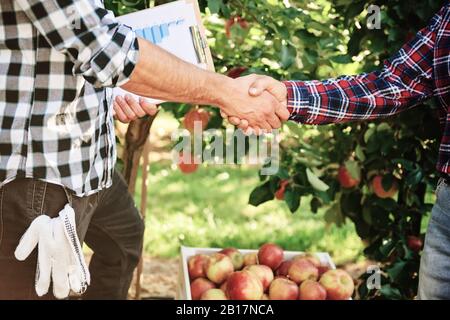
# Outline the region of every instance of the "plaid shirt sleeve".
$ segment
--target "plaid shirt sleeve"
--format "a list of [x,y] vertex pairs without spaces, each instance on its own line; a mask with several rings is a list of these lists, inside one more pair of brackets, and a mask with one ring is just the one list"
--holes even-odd
[[289,81],[285,82],[288,94],[288,109],[291,115],[290,119],[297,122],[312,124],[320,124],[335,123],[386,117],[398,113],[416,105],[433,95],[433,66],[434,46],[437,33],[442,20],[442,10],[432,20],[429,26],[420,31],[415,38],[403,46],[397,54],[384,63],[384,68],[380,71],[354,76],[348,76],[322,81]]
[[138,45],[136,36],[130,27],[118,23],[114,16],[106,10],[93,4],[91,0],[16,0],[17,3],[36,28],[47,40],[53,48],[69,56],[74,64],[72,72],[76,75],[81,75],[96,87],[108,87],[121,86],[127,82],[133,70],[138,58]]

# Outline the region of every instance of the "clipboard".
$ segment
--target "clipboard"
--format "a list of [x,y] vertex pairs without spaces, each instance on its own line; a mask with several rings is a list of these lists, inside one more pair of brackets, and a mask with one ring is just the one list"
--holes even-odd
[[[215,71],[211,52],[207,42],[206,31],[202,22],[198,0],[180,0],[121,16],[116,18],[119,22],[129,26],[134,30],[137,36],[145,39],[159,46],[183,60],[206,70]],[[113,96],[128,94],[137,96],[120,88],[113,88]],[[164,101],[149,99],[150,102],[157,104]]]

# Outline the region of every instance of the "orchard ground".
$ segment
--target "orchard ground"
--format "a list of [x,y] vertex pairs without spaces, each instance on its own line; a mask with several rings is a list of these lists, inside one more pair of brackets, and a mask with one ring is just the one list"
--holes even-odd
[[[197,171],[188,175],[182,173],[171,161],[171,146],[170,135],[180,124],[169,114],[161,112],[153,125],[151,135],[150,174],[149,172],[145,244],[145,263],[143,281],[143,297],[174,297],[177,281],[179,249],[181,245],[200,247],[231,247],[255,249],[265,242],[275,242],[286,250],[303,251],[328,251],[337,265],[343,266],[356,277],[363,272],[368,264],[363,255],[364,246],[354,229],[354,224],[347,222],[340,228],[335,225],[326,225],[323,217],[324,209],[315,214],[311,213],[308,198],[302,199],[301,207],[295,214],[291,214],[284,202],[275,200],[256,207],[247,204],[250,191],[258,184],[257,167],[243,166],[209,166],[201,165]],[[136,187],[136,203],[139,208],[142,181],[140,172]]]

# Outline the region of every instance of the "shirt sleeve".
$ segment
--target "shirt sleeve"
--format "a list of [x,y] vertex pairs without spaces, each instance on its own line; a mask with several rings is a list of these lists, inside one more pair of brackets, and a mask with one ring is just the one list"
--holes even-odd
[[432,18],[429,26],[419,31],[416,37],[402,47],[392,58],[385,62],[382,70],[370,73],[353,76],[347,76],[321,81],[286,81],[288,96],[288,109],[291,115],[290,120],[310,124],[326,124],[387,117],[398,113],[414,106],[425,100],[433,95],[433,61],[436,36],[443,17],[442,11]]
[[69,56],[74,65],[73,70],[74,74],[82,75],[85,79],[96,87],[110,87],[121,86],[127,82],[137,62],[139,49],[136,35],[130,27],[121,24],[105,9],[96,5],[90,0],[15,0],[17,4],[23,11],[38,31],[49,43],[54,49]]

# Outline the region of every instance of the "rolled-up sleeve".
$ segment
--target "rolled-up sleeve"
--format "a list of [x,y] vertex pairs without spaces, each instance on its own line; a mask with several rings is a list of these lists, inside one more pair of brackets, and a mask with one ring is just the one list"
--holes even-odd
[[127,82],[138,60],[139,50],[137,39],[133,30],[129,27],[118,22],[113,15],[105,9],[95,5],[92,0],[16,0],[16,4],[20,7],[41,35],[45,37],[51,46],[56,50],[69,56],[74,65],[73,70],[74,75],[82,75],[85,79],[96,87],[110,87],[121,86]]

